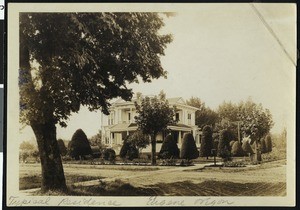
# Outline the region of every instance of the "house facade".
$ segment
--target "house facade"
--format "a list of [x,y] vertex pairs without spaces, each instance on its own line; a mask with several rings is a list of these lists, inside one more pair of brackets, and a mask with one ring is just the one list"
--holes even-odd
[[[137,102],[138,103],[142,100],[143,96],[138,94],[129,101],[125,101],[121,99],[116,100],[110,107],[110,114],[106,115],[102,114],[101,118],[102,132],[102,143],[107,146],[112,148],[118,153],[123,143],[123,139],[137,130],[137,125],[134,118],[137,114],[136,109],[134,103]],[[184,134],[189,132],[193,134],[197,146],[200,146],[200,133],[197,126],[195,124],[195,113],[197,110],[197,108],[187,105],[181,97],[171,98],[167,99],[169,103],[170,107],[176,106],[176,114],[175,116],[178,121],[176,125],[172,125],[168,126],[168,130],[170,130],[173,138],[177,140],[177,143],[180,148]],[[157,151],[159,151],[164,138],[168,134],[164,133],[159,133],[156,138],[157,142]],[[150,146],[142,151],[144,152],[150,152]]]

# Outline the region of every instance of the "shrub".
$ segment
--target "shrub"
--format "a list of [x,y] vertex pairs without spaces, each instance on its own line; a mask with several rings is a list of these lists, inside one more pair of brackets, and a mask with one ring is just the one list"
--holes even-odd
[[105,148],[102,155],[103,157],[103,159],[111,162],[114,163],[116,158],[116,154],[114,150],[110,148],[106,148],[106,150]]
[[203,135],[201,143],[200,152],[200,156],[202,157],[206,157],[211,156],[211,149],[213,148],[212,131],[211,127],[207,125],[203,128]]
[[99,147],[100,146],[91,146],[92,153],[92,157],[95,158],[100,158],[101,156],[101,151]]
[[218,150],[219,140],[214,140],[213,143],[213,149],[217,150],[216,151],[216,154],[218,154]]
[[140,131],[137,131],[135,132],[128,137],[128,142],[133,145],[133,146],[139,150],[145,148],[149,145],[150,141],[149,140],[149,136],[144,134]]
[[180,164],[178,165],[183,166],[188,166],[192,165],[192,161],[190,160],[181,160]]
[[138,150],[135,146],[135,145],[132,144],[126,140],[124,140],[123,146],[121,148],[120,153],[120,157],[123,159],[127,158],[125,159],[132,160],[138,158],[139,154]]
[[162,159],[179,158],[179,149],[176,142],[173,138],[170,134],[166,136],[164,140],[160,151],[158,155],[158,157]]
[[162,161],[161,165],[168,166],[175,166],[177,161],[176,159],[170,158],[171,159],[166,159]]
[[251,154],[250,155],[254,154],[254,153],[248,141],[244,141],[242,145],[242,147],[243,151],[247,154]]
[[230,152],[230,147],[229,143],[230,139],[230,134],[228,130],[222,130],[220,133],[220,138],[218,148],[218,156],[223,158],[224,162],[225,161],[229,160],[231,155]]
[[65,156],[67,153],[67,149],[63,140],[62,139],[58,139],[57,141],[59,149],[60,154],[63,156]]
[[123,144],[120,150],[119,156],[123,159],[125,159],[127,154],[127,152],[129,149],[129,141],[128,143],[125,139],[123,143]]
[[266,139],[264,138],[263,139],[262,138],[260,142],[260,146],[261,152],[262,154],[267,153]]
[[265,138],[266,147],[266,151],[269,152],[273,151],[272,150],[272,140],[270,135],[267,135]]
[[68,146],[69,151],[69,155],[77,160],[79,160],[80,156],[82,158],[84,158],[85,155],[89,155],[92,154],[92,150],[91,149],[90,144],[85,133],[84,133],[82,129],[78,129],[73,135],[71,140]]
[[231,152],[232,156],[239,157],[240,157],[244,156],[244,152],[240,143],[241,142],[235,141],[232,146]]
[[193,135],[190,133],[186,133],[183,138],[183,140],[180,153],[180,158],[188,160],[195,159],[199,156],[199,153],[197,149]]
[[227,167],[244,167],[247,165],[243,162],[239,161],[240,162],[228,162],[224,163],[224,165],[222,166]]

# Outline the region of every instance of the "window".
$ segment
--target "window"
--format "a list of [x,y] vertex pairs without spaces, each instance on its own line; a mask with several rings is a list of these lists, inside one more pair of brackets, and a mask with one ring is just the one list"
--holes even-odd
[[191,114],[188,114],[188,118],[190,121],[191,117]]
[[108,125],[110,125],[110,119],[108,119]]
[[132,120],[131,119],[131,113],[128,113],[128,121]]
[[112,137],[114,140],[115,137],[114,133],[112,133]]
[[180,120],[179,117],[179,113],[176,113],[176,120],[179,121]]

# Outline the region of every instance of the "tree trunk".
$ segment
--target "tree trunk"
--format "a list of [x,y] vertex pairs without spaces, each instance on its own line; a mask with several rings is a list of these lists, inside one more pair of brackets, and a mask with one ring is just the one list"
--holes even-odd
[[56,138],[56,129],[55,124],[51,122],[47,122],[43,124],[34,122],[36,123],[30,123],[33,130],[37,140],[41,163],[42,171],[42,179],[41,188],[42,192],[50,190],[66,191],[67,188],[60,154],[59,151],[58,144]]
[[155,134],[151,136],[151,165],[156,165],[156,136]]

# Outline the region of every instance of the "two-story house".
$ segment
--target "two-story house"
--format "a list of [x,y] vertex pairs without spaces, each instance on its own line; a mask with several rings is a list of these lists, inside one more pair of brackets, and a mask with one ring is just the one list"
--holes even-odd
[[[116,100],[110,107],[110,114],[106,115],[102,114],[101,118],[102,130],[102,142],[106,145],[115,149],[117,153],[118,153],[123,143],[123,139],[137,130],[137,125],[134,118],[137,114],[136,109],[134,103],[135,101],[139,102],[143,96],[138,94],[130,101],[125,101],[121,99]],[[167,99],[169,103],[170,107],[176,106],[176,114],[175,116],[178,121],[176,125],[167,126],[173,136],[177,141],[179,148],[180,148],[182,141],[183,135],[189,132],[193,133],[197,146],[199,146],[200,142],[200,138],[198,128],[195,124],[195,113],[197,110],[197,108],[187,105],[184,100],[180,97],[176,98],[171,98]],[[156,138],[157,142],[157,151],[159,151],[163,140],[166,134],[162,133],[159,133]],[[150,151],[150,147],[143,150],[145,152]]]

